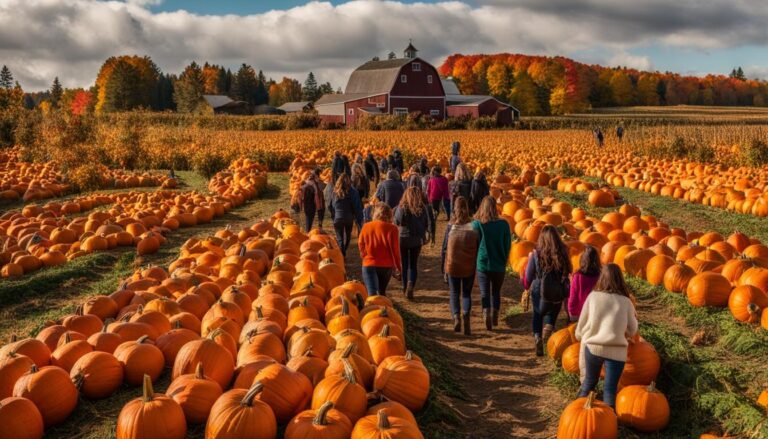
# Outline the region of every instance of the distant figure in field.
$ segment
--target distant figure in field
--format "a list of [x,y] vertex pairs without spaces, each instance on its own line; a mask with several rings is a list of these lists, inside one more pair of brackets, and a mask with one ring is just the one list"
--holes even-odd
[[616,135],[617,137],[619,142],[621,142],[623,138],[624,134],[624,127],[620,125],[616,128]]
[[604,143],[604,136],[600,128],[598,127],[594,129],[593,133],[598,147],[603,147]]
[[451,156],[449,164],[450,169],[452,174],[456,172],[456,167],[461,163],[461,159],[459,155],[460,153],[460,146],[461,148],[460,142],[454,141],[451,146]]

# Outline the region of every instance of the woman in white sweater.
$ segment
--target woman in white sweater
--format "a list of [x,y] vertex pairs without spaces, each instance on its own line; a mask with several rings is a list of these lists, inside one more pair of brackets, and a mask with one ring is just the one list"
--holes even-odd
[[596,387],[603,364],[605,368],[605,377],[603,401],[614,408],[618,382],[622,374],[627,357],[628,339],[637,333],[638,325],[635,309],[630,297],[630,291],[617,264],[608,264],[602,268],[600,277],[594,289],[585,302],[576,329],[576,338],[581,341],[580,363],[582,371],[582,384],[578,397],[585,397]]

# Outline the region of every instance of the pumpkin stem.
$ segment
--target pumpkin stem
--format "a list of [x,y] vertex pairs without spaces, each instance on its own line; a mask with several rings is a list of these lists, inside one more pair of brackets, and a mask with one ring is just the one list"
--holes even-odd
[[380,333],[379,332],[379,337],[388,337],[390,333],[390,328],[389,324],[385,324],[382,329]]
[[317,410],[316,415],[313,420],[313,424],[316,425],[324,426],[328,425],[327,418],[327,414],[334,406],[333,401],[327,401]]
[[147,403],[152,401],[154,397],[154,391],[151,378],[149,375],[145,374],[143,380],[143,402]]
[[411,350],[407,350],[405,355],[405,359],[409,361],[413,360],[413,352]]
[[390,424],[385,410],[381,409],[383,410],[379,410],[377,414],[378,418],[378,424],[377,426],[379,430],[386,430],[390,429]]
[[137,345],[138,344],[141,344],[145,342],[148,338],[148,335],[144,335],[142,336],[136,340]]
[[346,346],[342,353],[341,358],[344,359],[349,358],[354,351],[356,350],[357,346],[356,344],[352,343],[350,343],[350,344]]
[[257,319],[262,319],[264,318],[262,306],[260,305],[255,308]]
[[198,362],[195,372],[195,378],[200,379],[205,379],[204,371],[202,362]]
[[341,360],[344,366],[344,370],[343,377],[351,384],[356,384],[355,371],[350,361],[346,358],[342,358]]
[[73,383],[78,390],[80,390],[84,382],[84,376],[82,372],[78,372],[72,379]]
[[260,381],[256,381],[249,390],[240,403],[242,406],[246,406],[251,407],[253,403],[255,396],[263,390],[263,385]]
[[382,306],[381,309],[380,313],[380,317],[387,317],[389,316],[389,312],[386,306]]
[[593,408],[593,404],[596,397],[596,394],[594,391],[590,392],[585,403],[584,408],[587,409],[591,409]]
[[341,296],[342,308],[341,314],[344,316],[349,316],[349,304],[345,297],[343,296]]
[[656,391],[656,385],[655,381],[652,381],[649,385],[647,390],[652,393]]
[[220,327],[215,329],[209,333],[207,338],[213,340],[217,337],[222,333],[223,333],[223,331]]
[[173,322],[172,329],[180,329],[182,328],[182,324],[180,319]]
[[65,331],[63,343],[60,345],[65,345],[71,342],[71,333],[72,332],[68,331],[66,333]]
[[16,334],[12,334],[10,337],[10,343],[14,343],[14,342],[18,341],[18,336]]

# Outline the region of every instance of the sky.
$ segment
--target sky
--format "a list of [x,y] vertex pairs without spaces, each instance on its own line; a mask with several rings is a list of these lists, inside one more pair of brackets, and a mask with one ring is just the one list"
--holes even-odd
[[276,80],[286,75],[303,80],[311,69],[321,82],[330,81],[334,87],[343,87],[350,72],[362,62],[393,51],[400,56],[411,38],[421,57],[437,65],[452,53],[521,53],[533,55],[563,55],[581,62],[701,75],[709,73],[727,74],[734,66],[742,66],[749,77],[768,78],[768,1],[753,0],[381,0],[313,1],[279,0],[0,0],[0,65],[7,65],[26,91],[47,89],[56,75],[65,87],[90,87],[101,65],[108,56],[127,54],[149,55],[164,72],[177,73],[193,60],[218,64],[235,69],[245,61]]

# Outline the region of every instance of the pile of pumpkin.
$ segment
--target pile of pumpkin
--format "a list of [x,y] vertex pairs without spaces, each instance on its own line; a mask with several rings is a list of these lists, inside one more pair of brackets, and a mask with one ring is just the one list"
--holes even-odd
[[[52,202],[43,206],[27,205],[20,211],[10,211],[0,216],[0,276],[7,278],[20,276],[42,268],[60,265],[78,257],[97,251],[103,251],[122,246],[135,246],[139,255],[155,253],[165,241],[164,235],[181,227],[188,227],[207,223],[249,200],[258,197],[267,184],[267,175],[261,166],[246,160],[239,160],[212,178],[209,188],[214,195],[203,195],[193,191],[179,192],[164,190],[152,192],[135,192],[87,195],[65,203]],[[79,214],[110,204],[109,209],[94,211],[85,216]]]
[[[0,204],[16,202],[22,200],[28,202],[59,197],[71,191],[71,185],[66,182],[66,178],[59,170],[58,164],[53,161],[42,163],[28,163],[20,160],[20,152],[17,147],[0,153]],[[137,187],[152,187],[175,188],[177,184],[176,180],[159,173],[139,172],[103,168],[100,173],[101,182],[99,186],[103,189],[119,189]]]
[[[425,404],[429,391],[429,373],[419,358],[406,349],[403,319],[386,296],[368,296],[362,283],[346,280],[344,260],[334,238],[317,230],[307,235],[281,210],[271,218],[236,232],[227,228],[205,239],[191,238],[181,248],[179,257],[166,268],[155,266],[136,271],[110,295],[90,297],[74,313],[46,326],[35,338],[16,340],[0,350],[0,424],[13,437],[42,437],[43,429],[63,422],[75,408],[79,397],[98,400],[109,396],[124,384],[143,387],[143,396],[125,404],[117,421],[117,438],[183,438],[189,424],[205,424],[207,438],[276,437],[278,425],[285,426],[285,438],[331,437],[362,438],[374,433],[400,432],[398,437],[422,438],[413,414]],[[172,382],[164,394],[155,393],[151,384],[169,368]]]

